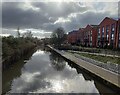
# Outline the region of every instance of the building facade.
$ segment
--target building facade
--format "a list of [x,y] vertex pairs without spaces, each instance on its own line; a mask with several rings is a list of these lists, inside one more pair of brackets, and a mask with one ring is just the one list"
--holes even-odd
[[77,40],[77,34],[78,30],[74,30],[68,33],[68,38],[67,36],[68,43],[72,44],[76,44]]
[[105,17],[100,23],[99,25],[89,25],[89,24],[84,28],[79,28],[79,30],[74,30],[70,32],[69,33],[67,38],[68,42],[68,43],[73,44],[90,47],[97,47],[106,48],[104,47],[109,48],[107,47],[114,48],[120,48],[120,19],[118,20],[113,19],[108,17]]
[[120,18],[117,23],[117,30],[116,43],[116,48],[120,48]]
[[85,29],[84,30],[84,46],[96,47],[97,35],[98,25],[87,25]]
[[117,32],[117,20],[110,18],[107,17],[103,19],[103,20],[99,25],[98,31],[98,35],[97,44],[98,46],[103,48],[104,47],[108,47],[108,46],[112,48],[115,48],[116,46],[116,38],[117,34],[116,36]]
[[84,44],[84,29],[86,28],[79,28],[79,32],[78,30],[79,34],[79,42],[82,47]]

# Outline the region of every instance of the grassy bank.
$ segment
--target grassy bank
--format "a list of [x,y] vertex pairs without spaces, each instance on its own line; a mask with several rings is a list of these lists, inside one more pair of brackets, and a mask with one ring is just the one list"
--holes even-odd
[[68,50],[79,51],[93,53],[100,53],[104,54],[115,55],[120,56],[120,50],[118,49],[105,49],[99,48],[85,47],[78,46],[68,45],[63,45],[57,49],[64,50]]
[[96,48],[87,48],[78,46],[74,46],[63,45],[57,49],[64,50],[68,50],[81,51],[85,52],[98,53],[100,52],[100,50]]
[[[90,54],[84,53],[76,53],[79,54],[81,56],[82,56],[96,60],[104,63],[111,62],[111,63],[120,64],[120,58],[116,57],[111,57],[99,55]],[[71,53],[73,53],[72,51]]]

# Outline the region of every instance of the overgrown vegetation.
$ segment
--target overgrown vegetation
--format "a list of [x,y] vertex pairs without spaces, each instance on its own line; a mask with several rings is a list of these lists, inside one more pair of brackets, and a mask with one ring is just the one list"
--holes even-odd
[[36,46],[37,40],[36,38],[32,38],[26,37],[27,38],[22,37],[18,37],[16,38],[12,36],[8,36],[10,37],[2,37],[2,59],[3,63],[2,63],[4,68],[9,65],[18,60],[23,56],[29,52],[32,50],[30,49],[32,49]]
[[12,37],[14,36],[11,36],[7,37],[3,37],[2,40],[2,55],[3,59],[14,54],[15,53],[17,53],[19,55],[20,52],[23,51],[25,50],[23,49],[27,49],[35,45],[35,41],[29,38],[21,38],[23,37],[17,38]]

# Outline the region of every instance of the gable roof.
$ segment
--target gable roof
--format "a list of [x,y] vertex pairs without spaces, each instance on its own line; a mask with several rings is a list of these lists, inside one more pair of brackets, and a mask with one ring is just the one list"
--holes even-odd
[[109,17],[105,17],[100,23],[99,25],[107,19],[115,21],[118,21],[114,19]]

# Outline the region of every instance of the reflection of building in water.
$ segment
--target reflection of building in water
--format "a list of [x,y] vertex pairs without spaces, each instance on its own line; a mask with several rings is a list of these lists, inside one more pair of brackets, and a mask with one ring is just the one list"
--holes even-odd
[[58,71],[62,71],[65,67],[66,64],[62,57],[57,56],[57,54],[53,53],[51,53],[50,58],[51,64],[54,69]]

